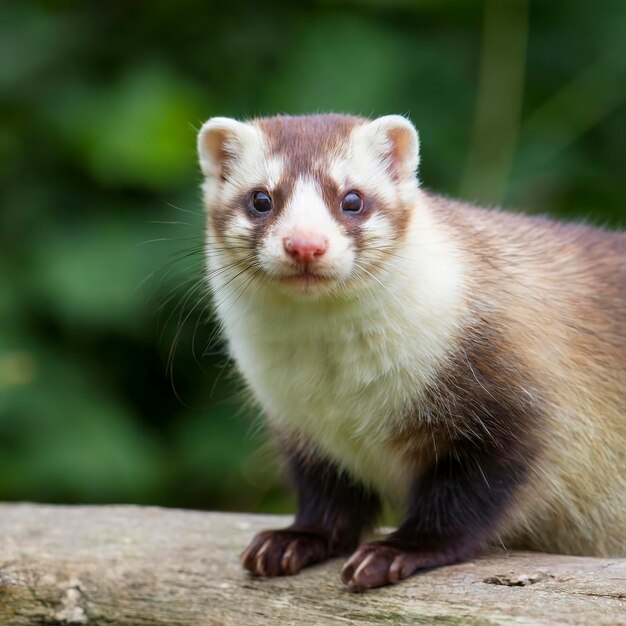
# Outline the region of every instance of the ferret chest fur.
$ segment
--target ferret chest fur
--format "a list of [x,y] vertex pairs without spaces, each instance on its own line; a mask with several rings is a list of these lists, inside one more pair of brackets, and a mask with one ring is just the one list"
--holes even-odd
[[380,328],[382,311],[371,310],[355,319],[346,320],[340,325],[321,324],[307,313],[283,316],[261,315],[251,324],[231,329],[231,348],[239,367],[272,424],[280,430],[314,445],[320,452],[368,484],[396,499],[402,497],[407,487],[406,480],[411,474],[393,447],[392,439],[418,388],[410,362],[415,360],[398,334],[391,335],[394,329]]

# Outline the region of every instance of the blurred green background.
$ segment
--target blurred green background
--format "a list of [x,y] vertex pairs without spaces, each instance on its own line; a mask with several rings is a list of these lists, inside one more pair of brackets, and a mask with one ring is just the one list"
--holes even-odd
[[238,387],[214,333],[207,294],[200,280],[202,227],[194,133],[212,115],[249,116],[286,112],[342,111],[372,116],[395,112],[409,115],[422,132],[422,182],[432,189],[471,200],[580,219],[612,227],[626,224],[626,2],[620,0],[470,1],[414,0],[211,2],[205,0],[74,2],[0,2],[0,499],[63,502],[131,502],[220,509],[284,511],[291,507],[290,497],[277,480],[277,465],[253,411],[241,409]]

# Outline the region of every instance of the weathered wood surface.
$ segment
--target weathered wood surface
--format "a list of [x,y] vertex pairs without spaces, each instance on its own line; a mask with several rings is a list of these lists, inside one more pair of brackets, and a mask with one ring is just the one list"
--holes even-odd
[[374,624],[543,625],[576,624],[593,626],[626,624],[626,560],[581,558],[528,553],[497,553],[472,562],[424,573],[398,585],[361,594],[348,593],[339,581],[340,559],[308,570],[293,578],[253,579],[241,570],[237,557],[256,530],[286,525],[288,518],[171,510],[125,506],[87,507],[61,507],[34,505],[0,505],[0,626],[47,626],[76,624],[128,626],[166,626],[322,624]]

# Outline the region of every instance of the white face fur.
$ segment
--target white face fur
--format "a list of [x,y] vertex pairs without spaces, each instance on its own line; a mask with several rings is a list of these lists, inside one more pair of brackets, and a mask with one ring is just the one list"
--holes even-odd
[[404,238],[411,216],[417,186],[418,140],[414,127],[402,116],[388,116],[369,122],[360,118],[327,115],[307,117],[278,117],[244,123],[226,118],[212,118],[201,128],[198,144],[201,167],[205,176],[204,195],[209,217],[209,271],[223,270],[223,277],[229,276],[242,290],[246,280],[249,290],[263,281],[263,289],[276,290],[296,298],[331,295],[348,298],[382,277],[384,270],[399,242]]

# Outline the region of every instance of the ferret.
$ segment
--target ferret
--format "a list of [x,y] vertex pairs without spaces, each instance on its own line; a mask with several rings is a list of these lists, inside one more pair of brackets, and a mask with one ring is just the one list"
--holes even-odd
[[[610,232],[584,225],[476,207],[425,191],[418,182],[419,140],[411,121],[394,114],[376,119],[333,114],[306,116],[279,116],[242,122],[220,116],[202,125],[198,142],[206,220],[206,274],[231,357],[281,446],[297,493],[298,511],[291,527],[258,533],[241,557],[244,568],[259,576],[290,575],[336,554],[351,553],[340,574],[345,585],[354,592],[397,582],[421,570],[472,559],[490,544],[575,555],[626,556],[626,233]],[[382,540],[360,543],[363,534],[373,528],[384,500],[402,509],[403,522]]]

